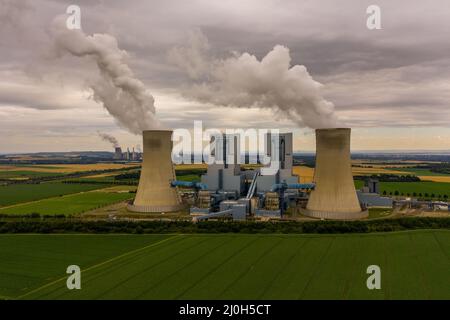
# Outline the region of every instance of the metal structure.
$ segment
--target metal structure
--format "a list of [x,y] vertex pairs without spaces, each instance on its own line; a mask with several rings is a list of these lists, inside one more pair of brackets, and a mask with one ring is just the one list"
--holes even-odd
[[115,147],[115,151],[113,159],[116,160],[122,160],[123,158],[122,150],[121,147]]
[[207,173],[201,177],[201,182],[206,185],[208,190],[211,191],[216,192],[220,190],[226,190],[224,191],[235,190],[240,195],[244,190],[244,185],[245,177],[241,174],[240,161],[240,136],[237,134],[222,134],[211,137],[211,156],[215,157],[215,162],[209,165],[208,164]]
[[172,147],[172,141],[171,139],[172,131],[166,130],[149,130],[143,132],[143,148],[144,152],[143,157],[142,168],[137,193],[133,204],[128,205],[128,210],[136,212],[166,212],[177,211],[182,208],[181,201],[176,188],[171,188],[171,182],[175,180],[175,172],[173,166],[171,157]]
[[259,192],[268,192],[273,184],[282,183],[298,183],[298,176],[293,175],[293,138],[292,133],[286,133],[274,134],[268,133],[265,138],[266,139],[265,143],[266,155],[271,158],[271,163],[260,169],[260,174],[257,178],[256,185],[256,190]]
[[312,217],[330,219],[356,219],[363,218],[368,216],[368,212],[362,210],[358,200],[354,184],[351,167],[350,146],[350,140],[351,128],[337,128],[335,129],[316,129],[316,163],[314,175],[315,188],[311,192],[306,209],[304,214]]

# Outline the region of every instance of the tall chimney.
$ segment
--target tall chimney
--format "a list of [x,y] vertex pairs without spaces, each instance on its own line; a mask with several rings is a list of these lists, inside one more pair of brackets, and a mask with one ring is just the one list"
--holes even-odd
[[367,217],[368,215],[367,211],[362,211],[357,196],[354,184],[351,167],[350,146],[350,140],[351,128],[338,128],[334,129],[316,129],[316,162],[314,176],[315,188],[311,193],[306,209],[304,213],[309,216],[318,218],[333,219],[355,219]]
[[128,206],[129,211],[142,212],[166,212],[181,210],[181,202],[176,190],[170,186],[170,182],[175,179],[175,173],[171,159],[172,145],[171,136],[173,131],[165,130],[149,130],[143,132],[143,159],[141,172],[138,189],[133,204]]

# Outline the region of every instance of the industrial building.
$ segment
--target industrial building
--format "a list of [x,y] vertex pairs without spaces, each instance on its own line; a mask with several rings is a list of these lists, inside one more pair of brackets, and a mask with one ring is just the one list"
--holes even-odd
[[113,157],[114,160],[121,161],[140,161],[142,158],[142,154],[139,152],[135,151],[135,150],[134,146],[131,152],[129,148],[128,147],[126,152],[122,152],[122,148],[120,147],[115,147],[115,151]]
[[211,154],[216,160],[208,165],[206,174],[202,176],[200,182],[177,181],[171,159],[172,144],[170,131],[144,131],[143,137],[144,153],[140,182],[134,202],[128,206],[129,210],[139,212],[156,212],[177,211],[183,207],[180,198],[179,187],[194,189],[195,200],[189,211],[195,221],[222,218],[230,218],[236,220],[244,220],[249,218],[282,217],[289,207],[303,208],[301,212],[307,216],[325,219],[357,219],[367,217],[369,212],[361,204],[354,186],[351,170],[350,151],[350,128],[316,129],[316,167],[313,183],[301,183],[299,177],[293,174],[293,133],[267,134],[264,141],[266,158],[270,156],[270,161],[261,166],[251,170],[241,168],[240,135],[234,134],[223,134],[213,137],[211,141]]
[[379,191],[379,181],[376,179],[368,178],[365,182],[364,186],[361,190],[357,190],[358,199],[362,206],[367,208],[372,207],[384,207],[393,208],[393,200],[392,198],[380,196]]

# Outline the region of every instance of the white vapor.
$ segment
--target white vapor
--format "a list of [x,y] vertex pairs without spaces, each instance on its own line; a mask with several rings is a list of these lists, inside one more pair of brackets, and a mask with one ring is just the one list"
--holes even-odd
[[113,136],[106,133],[103,133],[99,131],[97,131],[98,135],[102,138],[102,140],[109,142],[113,145],[114,148],[119,147],[119,144],[117,139]]
[[314,80],[303,65],[291,66],[291,60],[289,48],[279,45],[275,46],[260,62],[255,56],[248,53],[236,54],[226,59],[216,59],[210,56],[208,51],[209,47],[207,38],[198,30],[190,35],[190,47],[174,47],[169,53],[169,59],[197,82],[183,92],[186,97],[205,103],[211,103],[218,106],[271,108],[276,111],[280,111],[300,125],[305,125],[312,128],[338,127],[338,121],[334,111],[334,105],[323,97],[321,93],[322,85]]
[[119,48],[116,38],[107,34],[94,34],[91,36],[87,35],[81,30],[71,30],[65,27],[66,16],[59,16],[54,19],[51,30],[57,52],[60,53],[69,53],[78,57],[89,57],[95,61],[100,71],[101,80],[96,83],[91,84],[94,100],[101,103],[114,118],[120,126],[126,128],[132,133],[137,134],[141,134],[143,130],[158,128],[161,125],[155,117],[154,97],[148,93],[143,83],[135,77],[133,73],[124,61],[127,53]]

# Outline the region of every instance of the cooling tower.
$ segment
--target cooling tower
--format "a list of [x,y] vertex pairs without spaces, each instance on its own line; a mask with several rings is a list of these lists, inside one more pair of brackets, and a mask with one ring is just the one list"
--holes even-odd
[[368,215],[367,211],[362,211],[357,196],[352,175],[351,167],[350,146],[350,128],[339,128],[335,129],[316,129],[316,163],[314,175],[315,189],[311,192],[306,209],[304,213],[309,216],[313,217],[329,219],[355,219],[367,217]]
[[176,190],[170,186],[170,182],[176,179],[171,157],[172,147],[172,143],[171,139],[172,131],[164,130],[149,130],[143,132],[143,157],[142,168],[137,193],[133,204],[128,206],[129,210],[137,212],[167,212],[181,210],[181,202]]

